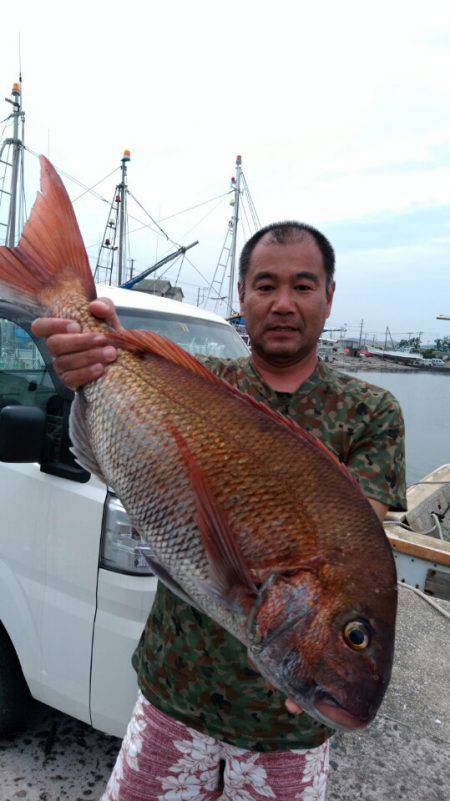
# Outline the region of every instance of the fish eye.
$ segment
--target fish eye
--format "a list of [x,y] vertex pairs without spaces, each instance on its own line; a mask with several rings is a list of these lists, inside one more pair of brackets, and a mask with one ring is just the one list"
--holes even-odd
[[370,642],[370,633],[366,624],[361,621],[351,621],[346,624],[343,633],[344,639],[351,648],[358,651],[366,649]]

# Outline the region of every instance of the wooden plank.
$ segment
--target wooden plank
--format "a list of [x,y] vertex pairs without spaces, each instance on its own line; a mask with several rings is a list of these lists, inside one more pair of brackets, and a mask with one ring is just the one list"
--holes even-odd
[[450,567],[450,542],[411,532],[408,532],[404,529],[394,529],[386,533],[393,549],[411,556],[423,559],[427,561]]

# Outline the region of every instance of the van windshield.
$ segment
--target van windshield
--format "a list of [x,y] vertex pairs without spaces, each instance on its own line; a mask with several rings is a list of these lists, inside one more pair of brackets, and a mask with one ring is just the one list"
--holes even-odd
[[192,355],[203,355],[224,358],[236,358],[248,356],[250,352],[241,338],[232,326],[198,318],[187,317],[182,315],[162,313],[157,311],[122,308],[118,307],[117,311],[120,321],[125,328],[143,329],[155,332],[173,341]]

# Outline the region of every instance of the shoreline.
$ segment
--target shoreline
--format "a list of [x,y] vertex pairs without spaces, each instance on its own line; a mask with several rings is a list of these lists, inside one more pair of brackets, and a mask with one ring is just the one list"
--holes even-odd
[[446,367],[435,368],[415,367],[394,362],[388,362],[385,360],[374,356],[369,358],[363,357],[356,357],[343,355],[339,355],[330,362],[326,362],[334,368],[351,372],[381,372],[404,373],[431,373],[448,374],[450,377],[450,365]]

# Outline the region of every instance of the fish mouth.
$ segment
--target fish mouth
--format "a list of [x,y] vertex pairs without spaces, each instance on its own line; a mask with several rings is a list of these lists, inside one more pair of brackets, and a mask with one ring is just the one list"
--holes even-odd
[[363,728],[370,722],[371,718],[363,719],[353,714],[347,710],[334,698],[324,691],[320,690],[316,692],[314,700],[314,708],[329,726],[349,731]]

